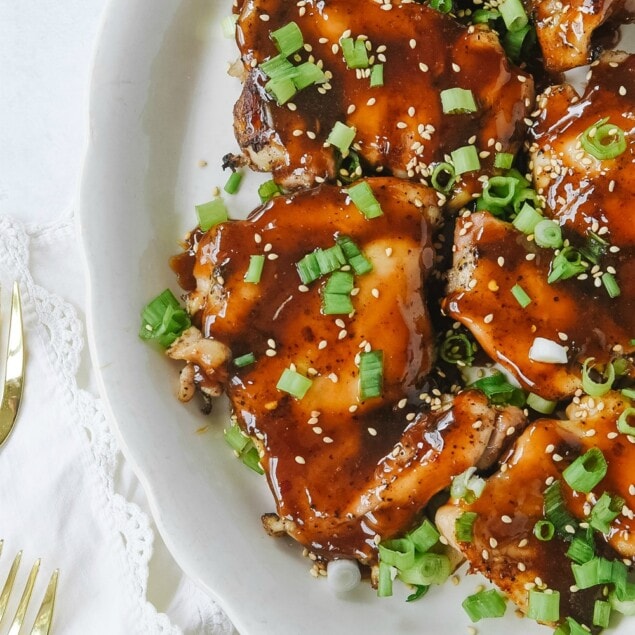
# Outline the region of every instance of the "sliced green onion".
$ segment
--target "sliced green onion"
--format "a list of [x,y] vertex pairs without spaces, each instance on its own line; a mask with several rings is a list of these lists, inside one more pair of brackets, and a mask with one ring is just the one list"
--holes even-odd
[[347,65],[350,69],[355,69],[368,68],[369,64],[368,52],[367,51],[365,41],[361,39],[354,40],[350,37],[340,39],[340,44],[345,61]]
[[313,383],[312,380],[301,374],[290,369],[285,369],[282,374],[276,386],[278,390],[288,393],[298,399],[302,399],[306,394]]
[[607,463],[602,451],[598,448],[591,448],[583,455],[579,457],[562,472],[563,477],[570,487],[576,491],[587,493],[591,492],[594,487],[601,482],[607,472]]
[[620,296],[621,292],[620,288],[613,274],[606,272],[601,275],[602,282],[610,298],[614,298]]
[[234,194],[238,191],[243,177],[242,173],[236,171],[231,174],[226,183],[224,187],[225,192],[229,194]]
[[526,401],[525,393],[520,389],[510,384],[502,373],[497,372],[493,374],[482,378],[472,383],[470,387],[479,389],[486,395],[491,403],[499,405],[508,404],[523,407]]
[[297,23],[292,21],[280,28],[270,33],[270,37],[278,50],[283,56],[288,57],[299,50],[304,46],[304,41],[302,33]]
[[455,334],[446,337],[439,350],[439,354],[442,359],[448,363],[469,366],[473,364],[475,353],[475,346],[465,334]]
[[455,532],[456,540],[460,542],[466,542],[471,543],[473,540],[473,527],[478,515],[476,512],[463,512],[455,521]]
[[609,244],[606,240],[594,232],[588,230],[586,244],[580,248],[580,251],[585,258],[594,264],[599,264],[606,251]]
[[482,196],[486,205],[491,205],[495,207],[504,207],[510,204],[514,198],[517,182],[514,178],[503,176],[495,176],[490,178],[483,188]]
[[415,561],[415,548],[413,542],[409,539],[403,538],[384,541],[378,544],[378,548],[380,561],[400,569],[404,569],[412,567]]
[[621,597],[622,594],[618,593],[616,589],[609,594],[609,599],[612,609],[624,615],[635,616],[635,585],[629,583],[626,587],[632,591],[626,594],[628,597]]
[[238,357],[233,360],[234,365],[239,368],[247,366],[255,363],[256,359],[254,353],[251,352],[244,355]]
[[338,148],[343,155],[346,155],[356,135],[356,127],[350,127],[339,121],[336,121],[331,131],[328,136],[326,142]]
[[582,368],[582,386],[584,391],[589,395],[593,397],[600,397],[607,393],[611,388],[615,380],[615,369],[612,363],[609,362],[606,366],[605,371],[606,379],[603,383],[593,381],[590,376],[591,368],[588,366],[593,363],[594,359],[593,357],[585,359]]
[[580,589],[585,589],[602,584],[614,584],[618,592],[626,588],[628,571],[626,565],[622,562],[618,560],[609,560],[600,557],[596,557],[591,560],[582,564],[572,564],[571,566],[576,585]]
[[605,491],[592,508],[589,520],[591,527],[603,534],[608,534],[610,530],[610,525],[621,513],[625,500],[618,496],[612,496]]
[[440,95],[443,113],[452,115],[457,114],[463,114],[475,112],[479,110],[471,90],[455,87],[441,91]]
[[361,400],[382,396],[383,389],[383,351],[379,350],[360,353],[359,374],[359,395]]
[[258,67],[266,74],[269,79],[292,79],[295,72],[295,66],[284,56],[280,54],[263,61]]
[[379,597],[388,597],[392,596],[393,590],[393,567],[381,561],[379,562],[378,585],[378,589],[377,593]]
[[553,259],[550,265],[550,272],[548,278],[548,283],[551,284],[557,281],[571,278],[587,270],[587,265],[583,262],[581,252],[570,246],[566,246],[560,250],[558,254]]
[[372,67],[370,77],[370,88],[380,87],[384,85],[384,64],[374,64]]
[[514,227],[526,235],[533,234],[537,225],[545,218],[529,204],[525,203],[516,217],[512,222]]
[[139,335],[142,339],[147,340],[156,339],[163,348],[169,347],[191,324],[190,318],[170,289],[166,289],[143,308],[141,314],[142,322]]
[[473,622],[477,622],[484,618],[494,618],[503,616],[506,609],[506,604],[503,596],[494,589],[483,591],[469,596],[463,601],[462,605],[465,611]]
[[441,13],[447,14],[452,11],[453,7],[453,0],[430,0],[429,4],[431,8]]
[[[631,407],[628,407],[621,413],[618,419],[617,424],[617,428],[620,433],[632,436],[635,436],[635,426],[630,425],[628,422],[630,417],[635,417],[635,408]],[[626,390],[623,390],[622,393],[626,393]]]
[[631,400],[635,400],[635,388],[625,388],[621,390],[621,394],[627,398]]
[[215,226],[228,220],[228,214],[222,198],[217,198],[207,203],[195,206],[199,226],[202,231],[208,231],[210,228]]
[[322,311],[324,315],[348,315],[354,311],[354,307],[350,295],[339,293],[332,293],[324,292],[323,294]]
[[[568,511],[565,504],[560,481],[555,481],[548,486],[544,493],[544,512],[545,518],[551,522],[559,536],[566,538],[572,538],[578,525],[577,521]],[[573,528],[573,532],[569,531]]]
[[318,249],[314,252],[321,275],[326,275],[345,265],[347,261],[341,248],[337,243],[331,247],[326,249]]
[[542,414],[549,414],[553,413],[557,405],[558,401],[553,401],[547,400],[534,393],[528,393],[526,401],[527,405],[534,410]]
[[244,277],[244,281],[248,283],[258,284],[260,282],[265,262],[265,255],[251,255],[248,269]]
[[492,9],[477,9],[472,13],[471,17],[473,24],[483,24],[491,22],[494,22],[499,19],[501,15],[499,11]]
[[533,530],[533,533],[536,538],[541,541],[548,541],[552,540],[555,534],[555,529],[554,524],[547,520],[540,520],[535,523]]
[[513,166],[514,155],[510,153],[498,152],[495,156],[494,163],[494,167],[500,169],[509,169]]
[[250,439],[241,429],[237,424],[233,424],[228,428],[224,430],[224,436],[225,440],[232,449],[238,453],[240,453],[250,445]]
[[370,186],[365,180],[350,187],[345,191],[359,211],[368,219],[372,219],[383,215],[383,211]]
[[354,277],[351,272],[343,271],[335,271],[329,278],[324,288],[324,293],[341,294],[350,294],[354,287]]
[[457,500],[464,499],[467,503],[471,504],[481,496],[487,482],[480,477],[475,475],[476,471],[476,467],[472,466],[459,475],[453,477],[450,490],[450,494],[452,498]]
[[594,626],[598,626],[602,628],[608,628],[610,623],[611,605],[608,601],[596,600],[594,604],[594,608],[592,622]]
[[337,237],[336,242],[341,248],[348,263],[357,275],[362,275],[368,273],[373,269],[372,264],[360,250],[350,237],[342,235]]
[[523,29],[528,23],[528,16],[520,0],[504,0],[497,7],[508,30],[514,32]]
[[251,469],[259,474],[264,474],[264,471],[260,465],[260,456],[257,449],[255,447],[251,447],[242,454],[240,458],[245,465]]
[[624,131],[616,125],[608,123],[610,117],[606,117],[597,122],[584,131],[580,137],[580,141],[583,149],[595,158],[601,160],[614,159],[623,153],[626,149],[627,145]]
[[305,62],[294,68],[295,72],[293,78],[294,85],[298,91],[315,84],[323,83],[327,80],[324,71],[313,62]]
[[286,79],[276,78],[274,79],[270,79],[265,85],[265,89],[274,96],[278,104],[282,105],[288,102],[297,93],[297,89],[293,80],[291,79]]
[[260,185],[258,189],[258,194],[260,198],[262,203],[265,203],[281,193],[281,189],[277,183],[272,180],[268,180]]
[[398,570],[398,577],[407,584],[420,585],[442,584],[447,580],[451,572],[451,563],[446,555],[431,553],[416,554],[413,566]]
[[[541,204],[541,201],[539,196],[535,190],[531,188],[523,187],[519,184],[516,189],[516,193],[513,202],[514,213],[519,214],[523,206],[527,204],[535,209],[539,208]],[[524,232],[527,233],[533,233],[533,228],[531,232]]]
[[481,166],[476,147],[472,145],[468,145],[459,148],[451,152],[451,158],[456,176],[469,172],[479,170]]
[[510,291],[522,308],[526,308],[532,301],[530,297],[523,288],[519,284],[515,284]]
[[585,540],[577,536],[572,539],[572,540],[566,553],[566,556],[578,564],[582,564],[589,561],[595,557],[595,551],[594,546]]
[[551,590],[539,591],[532,588],[529,592],[529,597],[527,615],[530,618],[542,622],[557,622],[560,618],[560,592]]
[[406,602],[411,602],[421,598],[421,597],[425,596],[429,589],[430,589],[430,585],[415,585],[415,592],[411,594],[406,598]]
[[417,528],[408,533],[408,537],[412,542],[416,550],[420,553],[425,553],[439,541],[440,535],[434,524],[427,519],[425,519]]
[[546,248],[556,249],[562,246],[562,231],[560,226],[552,220],[548,219],[544,219],[538,223],[534,229],[535,242],[538,246]]
[[629,368],[629,362],[623,357],[619,357],[612,362],[612,364],[616,377],[622,377],[628,374]]
[[559,625],[554,632],[553,635],[589,635],[590,631],[582,627],[574,618],[570,617],[566,617],[565,622]]
[[349,184],[361,178],[363,172],[360,159],[358,153],[353,150],[349,150],[346,157],[339,156],[337,172],[339,180],[345,184]]
[[296,263],[296,267],[301,280],[303,284],[307,285],[316,280],[322,275],[323,275],[318,262],[315,252],[307,254],[300,260]]
[[456,175],[454,167],[452,164],[444,162],[436,165],[430,177],[430,183],[434,189],[443,193],[448,193],[452,188],[456,180]]
[[535,30],[528,24],[518,30],[513,31],[509,30],[505,35],[503,39],[503,46],[505,51],[510,59],[515,62],[520,61],[525,44],[529,47],[535,36]]
[[235,36],[237,20],[239,15],[233,14],[224,17],[221,22],[221,26],[222,32],[225,38],[230,39]]

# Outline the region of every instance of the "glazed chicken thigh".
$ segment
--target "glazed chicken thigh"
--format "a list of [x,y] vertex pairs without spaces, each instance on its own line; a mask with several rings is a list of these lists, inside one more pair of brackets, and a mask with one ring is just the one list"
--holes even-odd
[[590,63],[592,54],[592,36],[595,30],[623,8],[624,0],[570,0],[564,3],[559,0],[525,0],[526,7],[533,17],[546,68],[552,72],[561,72]]
[[[581,386],[581,366],[590,357],[603,364],[620,355],[634,350],[632,335],[635,331],[635,269],[632,260],[620,256],[614,261],[619,270],[621,293],[617,298],[610,298],[605,289],[596,287],[590,279],[580,280],[576,277],[551,283],[548,282],[554,250],[541,248],[509,223],[500,220],[485,211],[458,219],[455,234],[454,266],[449,275],[449,292],[444,301],[445,312],[468,328],[492,360],[499,363],[512,373],[524,388],[550,400],[559,400],[572,396]],[[532,360],[531,350],[537,337],[567,348],[567,363],[550,363]],[[523,308],[511,292],[519,284],[531,299],[530,303]]]
[[[617,392],[610,392],[601,399],[584,398],[568,407],[568,420],[541,419],[530,425],[518,440],[496,474],[489,478],[480,498],[472,504],[456,501],[440,508],[436,516],[437,525],[448,540],[464,553],[472,570],[483,574],[493,582],[526,613],[530,591],[551,589],[560,593],[560,618],[571,617],[591,627],[595,600],[606,599],[601,585],[578,589],[571,564],[577,562],[566,554],[575,535],[589,523],[593,509],[605,492],[622,500],[622,506],[604,532],[596,532],[595,549],[600,555],[611,556],[614,548],[621,557],[632,559],[635,552],[634,514],[635,446],[632,437],[616,432],[617,419],[629,403]],[[563,472],[575,460],[592,448],[599,448],[608,465],[606,475],[588,494],[574,490],[563,478]],[[541,541],[534,532],[534,525],[545,518],[545,491],[550,487],[558,487],[571,520],[553,539]],[[475,513],[472,542],[457,540],[455,521],[465,512]]]
[[[191,250],[179,259],[191,273],[181,279],[190,281],[187,302],[196,324],[171,346],[169,356],[186,361],[192,370],[184,375],[213,393],[216,386],[225,388],[240,426],[256,441],[284,530],[316,553],[331,557],[354,557],[366,562],[376,559],[376,539],[396,536],[413,527],[431,496],[449,485],[450,480],[486,455],[488,463],[497,455],[491,444],[504,412],[490,407],[482,393],[466,392],[447,402],[436,396],[424,413],[422,403],[427,394],[425,381],[434,361],[433,334],[425,302],[425,282],[434,265],[433,234],[439,215],[435,194],[426,188],[390,178],[367,180],[384,214],[368,220],[355,206],[342,188],[326,185],[287,197],[276,197],[245,220],[225,223],[202,235],[193,235]],[[325,315],[323,301],[328,281],[325,277],[304,285],[299,278],[297,264],[305,255],[330,248],[344,233],[351,238],[372,265],[372,271],[355,276],[351,314]],[[360,356],[373,351],[383,352],[383,389],[380,397],[360,398]],[[287,393],[278,382],[287,370],[301,375],[310,386],[302,398]],[[244,281],[251,253],[267,256],[259,284]],[[256,362],[238,369],[231,360],[253,352]],[[503,420],[516,421],[519,417],[510,411]]]
[[[245,70],[244,90],[234,110],[236,137],[252,168],[272,172],[277,182],[291,189],[338,178],[339,152],[327,139],[337,122],[355,130],[352,147],[366,168],[428,183],[433,167],[449,160],[451,152],[470,144],[476,148],[483,172],[492,168],[495,152],[516,152],[526,128],[524,119],[533,106],[533,82],[530,75],[510,64],[495,34],[482,26],[468,28],[424,4],[394,2],[383,5],[373,0],[335,0],[295,2],[280,0],[246,0],[239,15],[237,37]],[[325,71],[325,79],[296,93],[287,104],[279,105],[266,88],[268,80],[261,63],[274,58],[278,52],[269,34],[293,21],[300,27],[305,43],[296,62],[313,61]],[[473,111],[460,105],[458,114],[445,114],[440,95],[443,90],[460,88],[471,92],[475,102]],[[474,168],[459,177],[454,192],[455,205],[468,201],[472,192],[479,190],[478,177],[482,171]],[[368,68],[349,68],[341,48],[346,37],[361,44],[368,58]],[[372,67],[382,67],[382,84],[371,85]]]

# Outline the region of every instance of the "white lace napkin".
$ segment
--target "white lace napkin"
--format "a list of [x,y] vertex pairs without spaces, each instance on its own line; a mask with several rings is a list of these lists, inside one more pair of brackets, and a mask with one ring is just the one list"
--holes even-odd
[[52,635],[208,634],[227,635],[234,630],[220,609],[178,569],[155,532],[139,482],[121,455],[99,399],[95,397],[90,361],[84,345],[83,315],[77,313],[85,306],[84,273],[75,225],[70,216],[48,226],[24,226],[6,216],[0,218],[0,278],[2,307],[6,308],[13,279],[19,282],[22,293],[28,358],[25,396],[16,429],[0,452],[0,539],[4,538],[4,550],[0,558],[0,582],[4,578],[16,551],[24,549],[20,578],[22,584],[34,559],[43,558],[32,604],[39,604],[52,569],[60,568],[57,606]]

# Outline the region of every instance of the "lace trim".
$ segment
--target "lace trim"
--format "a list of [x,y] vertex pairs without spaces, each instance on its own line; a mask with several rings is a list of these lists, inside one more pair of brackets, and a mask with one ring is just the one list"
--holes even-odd
[[[88,392],[79,388],[76,380],[84,343],[82,325],[73,307],[35,283],[29,270],[29,251],[31,240],[24,226],[7,217],[0,217],[0,264],[19,281],[24,297],[24,317],[27,328],[41,337],[44,341],[52,371],[59,375],[59,383],[73,420],[80,424],[89,471],[94,480],[95,495],[100,499],[96,509],[102,509],[104,521],[110,525],[114,542],[123,552],[124,571],[128,597],[133,598],[139,612],[135,617],[139,633],[181,635],[181,629],[173,625],[167,615],[158,612],[146,598],[149,562],[151,557],[154,534],[148,517],[137,505],[129,502],[114,490],[114,476],[121,456],[114,436],[109,428],[101,401]],[[35,241],[56,242],[62,237],[72,241],[74,234],[73,218],[66,218],[47,227],[28,228]],[[217,615],[201,616],[205,632],[228,632],[226,618],[217,610]],[[203,593],[198,589],[191,589],[192,593]]]

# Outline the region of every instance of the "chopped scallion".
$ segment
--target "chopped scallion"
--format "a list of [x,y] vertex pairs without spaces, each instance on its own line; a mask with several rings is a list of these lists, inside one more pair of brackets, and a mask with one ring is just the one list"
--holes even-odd
[[379,597],[388,597],[392,596],[393,590],[393,567],[385,562],[380,561],[379,565],[378,584],[378,588],[377,592]]
[[441,13],[446,13],[446,14],[451,12],[453,8],[453,0],[430,0],[430,7]]
[[326,77],[324,71],[313,62],[305,62],[296,67],[295,66],[295,71],[292,79],[296,88],[298,91],[312,85],[322,83],[326,81]]
[[513,177],[499,176],[495,176],[490,178],[483,188],[482,198],[486,206],[504,207],[510,204],[513,200],[516,188],[518,182]]
[[608,601],[596,600],[594,604],[594,608],[592,622],[594,626],[598,626],[602,628],[608,628],[610,623],[611,606]]
[[494,163],[494,167],[500,169],[509,169],[513,166],[514,155],[510,153],[498,152],[495,156]]
[[324,315],[347,315],[353,312],[354,309],[350,295],[339,293],[332,293],[324,292],[323,294],[322,311]]
[[446,581],[451,572],[451,565],[449,559],[446,555],[429,552],[430,553],[416,554],[414,562],[412,566],[408,568],[398,569],[398,577],[404,582],[408,584],[421,585],[441,584]]
[[557,405],[557,401],[553,401],[547,400],[534,393],[528,393],[526,401],[527,405],[534,410],[542,414],[549,414],[553,413]]
[[296,263],[297,270],[302,283],[306,285],[318,279],[322,274],[315,252],[308,253],[301,260]]
[[380,87],[384,85],[384,64],[374,64],[372,67],[370,77],[370,88]]
[[559,280],[563,280],[571,278],[587,270],[587,266],[582,259],[581,252],[570,246],[566,246],[559,251],[550,264],[550,272],[548,276],[548,283],[551,284]]
[[365,400],[370,398],[381,397],[383,390],[383,351],[378,350],[360,353],[359,372],[359,395],[361,400]]
[[368,219],[376,218],[383,215],[383,211],[370,186],[367,181],[361,181],[348,188],[346,192],[357,209]]
[[217,198],[207,203],[195,206],[198,219],[199,226],[202,231],[206,231],[215,226],[228,220],[228,213],[223,201],[221,198]]
[[464,512],[455,519],[455,532],[456,540],[460,542],[466,542],[471,543],[473,540],[473,527],[478,515],[476,512]]
[[575,530],[578,524],[574,517],[568,511],[565,504],[560,481],[555,481],[547,487],[544,493],[544,512],[545,518],[551,522],[559,536],[566,538],[572,538],[573,534],[567,529],[572,528]]
[[368,52],[367,51],[365,41],[361,39],[354,40],[350,37],[340,39],[340,44],[345,61],[347,65],[350,69],[357,69],[368,68],[369,64]]
[[425,519],[419,526],[407,534],[408,537],[412,542],[416,550],[420,553],[425,553],[439,542],[440,534],[434,524],[427,519]]
[[519,284],[515,284],[511,289],[512,294],[522,308],[526,308],[532,301],[530,297],[523,288]]
[[329,278],[324,288],[324,293],[343,294],[350,294],[354,287],[354,277],[351,272],[343,271],[335,271]]
[[443,342],[439,350],[439,354],[442,359],[448,363],[469,366],[473,363],[475,354],[475,346],[465,334],[461,333],[459,334],[455,333],[448,336]]
[[453,165],[449,163],[444,162],[436,165],[434,168],[430,178],[430,182],[433,188],[438,191],[447,194],[452,188],[456,180],[456,173]]
[[237,20],[238,20],[238,15],[233,14],[224,17],[221,22],[221,27],[223,34],[225,38],[230,39],[235,36]]
[[591,378],[592,364],[595,360],[592,357],[585,360],[582,367],[582,388],[587,394],[593,397],[600,397],[607,393],[611,388],[616,376],[614,365],[610,362],[606,365],[604,373],[606,377],[605,382],[596,382]]
[[247,366],[255,363],[256,359],[254,353],[248,353],[238,357],[233,360],[234,365],[239,368]]
[[476,112],[478,109],[472,90],[455,87],[441,91],[440,96],[442,108],[444,114],[463,114]]
[[610,526],[611,522],[620,515],[625,501],[624,499],[618,496],[612,496],[605,491],[593,507],[591,513],[589,520],[591,527],[603,534],[608,534],[610,530]]
[[494,618],[503,616],[506,609],[506,604],[502,595],[494,589],[491,589],[468,596],[462,603],[463,608],[473,622],[477,622],[484,618]]
[[621,293],[620,288],[614,275],[608,272],[604,272],[601,277],[602,282],[610,298],[614,298],[618,297]]
[[497,7],[508,30],[512,32],[518,31],[524,28],[528,23],[528,17],[521,0],[504,0]]
[[572,539],[572,540],[566,553],[566,556],[578,564],[582,564],[592,559],[595,555],[594,545],[577,536]]
[[274,96],[278,104],[282,105],[288,102],[297,92],[297,91],[294,81],[290,79],[274,78],[276,79],[270,79],[265,85],[265,89]]
[[347,154],[356,134],[356,127],[350,127],[339,121],[336,121],[326,140],[330,144],[338,148],[343,155]]
[[537,224],[534,229],[535,242],[539,247],[556,249],[562,246],[562,231],[560,226],[554,221],[550,219],[544,219]]
[[360,250],[350,237],[342,235],[337,237],[336,242],[341,248],[348,263],[357,275],[362,275],[368,273],[373,269],[372,264]]
[[512,222],[514,227],[526,235],[533,234],[538,223],[545,219],[544,217],[529,204],[525,203],[516,217]]
[[141,312],[142,322],[139,335],[142,339],[148,340],[155,339],[165,348],[169,347],[191,324],[189,316],[170,289],[166,289],[146,305]]
[[290,369],[285,369],[282,374],[276,386],[277,389],[287,393],[298,399],[302,399],[306,395],[312,384],[312,380],[297,372]]
[[457,500],[462,499],[471,504],[481,496],[486,484],[485,480],[476,475],[476,467],[472,466],[459,475],[453,477],[451,483],[450,494],[452,498]]
[[580,137],[580,142],[584,150],[598,160],[604,160],[613,159],[621,155],[626,149],[627,145],[624,131],[616,125],[608,123],[610,117],[605,117],[594,124],[584,131]]
[[379,543],[378,548],[380,562],[402,569],[409,568],[414,565],[415,557],[415,548],[413,542],[407,538],[388,540]]
[[576,491],[587,493],[591,492],[594,487],[600,483],[605,476],[608,468],[606,460],[601,450],[595,447],[590,449],[583,455],[579,457],[562,472],[563,477],[570,487]]
[[[617,424],[617,429],[620,433],[628,435],[635,437],[635,426],[629,424],[630,417],[635,418],[635,407],[628,407],[621,413],[618,419]],[[626,391],[622,391],[623,393]]]
[[502,373],[497,372],[493,374],[482,378],[472,383],[470,387],[479,389],[486,395],[491,403],[499,405],[508,404],[523,407],[526,401],[525,393],[520,389],[508,382]]
[[248,269],[244,277],[244,281],[248,283],[257,284],[260,282],[265,262],[265,255],[251,255]]
[[555,534],[555,529],[554,524],[547,520],[540,520],[535,523],[533,530],[533,533],[536,538],[541,541],[548,541],[552,540]]
[[297,23],[292,21],[280,28],[270,33],[270,36],[281,55],[288,57],[299,50],[304,46],[304,41],[302,33]]
[[540,591],[532,588],[529,592],[529,597],[527,615],[530,618],[542,622],[557,622],[560,617],[560,593],[549,589],[545,591]]
[[225,192],[229,194],[236,194],[239,188],[244,175],[240,172],[236,171],[231,174],[226,183],[224,187]]
[[258,194],[260,198],[262,203],[265,203],[272,199],[275,196],[281,194],[281,189],[277,183],[272,180],[268,180],[260,185],[258,189]]
[[481,166],[476,147],[472,145],[468,145],[459,148],[451,152],[451,158],[454,168],[456,176],[469,172],[479,170]]

